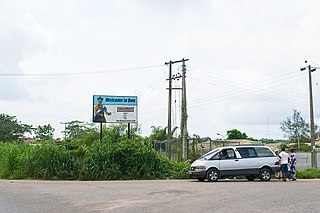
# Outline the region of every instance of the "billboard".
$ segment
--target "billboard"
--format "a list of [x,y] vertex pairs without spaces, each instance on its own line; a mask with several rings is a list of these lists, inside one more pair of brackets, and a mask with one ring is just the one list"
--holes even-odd
[[137,105],[138,103],[137,96],[111,96],[97,95],[93,95],[93,122],[102,123],[133,123],[137,122],[138,112],[137,114],[138,109]]

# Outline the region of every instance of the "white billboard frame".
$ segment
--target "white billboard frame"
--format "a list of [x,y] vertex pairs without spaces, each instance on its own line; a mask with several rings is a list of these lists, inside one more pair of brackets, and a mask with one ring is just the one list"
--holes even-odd
[[93,95],[93,112],[92,121],[95,123],[138,123],[138,100],[137,96],[119,96],[97,95]]

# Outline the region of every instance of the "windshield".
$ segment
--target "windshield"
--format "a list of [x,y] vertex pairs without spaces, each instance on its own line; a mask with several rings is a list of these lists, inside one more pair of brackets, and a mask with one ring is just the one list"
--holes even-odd
[[216,149],[214,149],[200,157],[199,159],[206,159],[206,160],[212,156],[212,155],[216,153],[221,149],[218,148]]

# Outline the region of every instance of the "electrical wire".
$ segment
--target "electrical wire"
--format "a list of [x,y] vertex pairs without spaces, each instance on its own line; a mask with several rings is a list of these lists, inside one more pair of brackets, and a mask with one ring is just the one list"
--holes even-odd
[[20,73],[0,73],[0,76],[1,78],[6,77],[11,77],[9,78],[16,77],[55,77],[74,76],[85,75],[102,74],[118,72],[126,72],[139,70],[155,68],[156,67],[162,67],[165,65],[161,64],[163,65],[154,65],[137,67],[109,70],[100,71],[86,72],[65,73],[54,73],[40,74]]

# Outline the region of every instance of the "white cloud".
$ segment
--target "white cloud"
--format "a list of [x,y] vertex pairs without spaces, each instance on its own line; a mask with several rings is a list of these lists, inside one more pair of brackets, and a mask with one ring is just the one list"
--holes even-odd
[[[266,137],[266,118],[269,117],[270,127],[270,135],[276,138],[284,135],[275,127],[290,114],[295,107],[308,117],[307,76],[300,73],[299,68],[304,65],[303,61],[307,60],[316,65],[320,64],[318,51],[320,30],[318,29],[320,17],[315,9],[319,7],[318,1],[219,1],[160,1],[154,2],[141,0],[137,1],[41,1],[32,1],[14,1],[6,2],[1,9],[0,26],[2,30],[0,37],[0,73],[26,73],[47,74],[93,72],[160,64],[170,60],[189,58],[187,78],[189,125],[189,132],[216,138],[216,132],[224,133],[231,128],[239,128],[250,136],[259,137]],[[8,112],[27,122],[34,123],[54,123],[58,133],[63,126],[58,122],[78,119],[87,120],[91,118],[92,94],[119,95],[139,95],[139,119],[143,126],[144,135],[148,133],[151,125],[166,126],[167,112],[167,66],[149,69],[114,73],[47,77],[9,78],[0,77],[0,89],[7,92],[0,94],[1,105],[0,110]],[[22,103],[27,110],[22,112],[16,103]],[[33,102],[19,102],[26,97]],[[315,103],[320,103],[316,95]],[[163,82],[158,84],[160,78]]]

